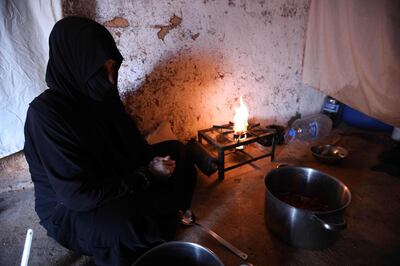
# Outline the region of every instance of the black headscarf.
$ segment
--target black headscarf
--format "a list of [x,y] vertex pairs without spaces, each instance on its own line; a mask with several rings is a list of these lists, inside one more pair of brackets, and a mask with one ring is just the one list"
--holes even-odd
[[113,58],[120,65],[122,58],[110,33],[101,25],[88,19],[75,17],[68,17],[57,22],[50,35],[50,54],[46,76],[46,80],[49,88],[33,100],[29,107],[25,124],[25,153],[35,190],[35,208],[41,223],[47,230],[48,234],[66,247],[87,254],[92,254],[99,265],[121,265],[124,260],[128,266],[138,254],[172,236],[176,225],[176,211],[180,208],[187,208],[194,188],[194,172],[193,165],[184,161],[184,152],[178,142],[159,144],[158,152],[164,156],[169,154],[178,159],[172,183],[149,188],[149,176],[146,170],[150,161],[155,155],[153,147],[149,146],[125,110],[119,97],[116,85],[110,82],[103,66],[106,61]]
[[148,163],[154,155],[152,149],[143,138],[130,116],[126,113],[118,94],[117,86],[109,81],[104,65],[107,60],[114,59],[120,66],[122,58],[110,33],[101,25],[89,19],[77,17],[67,17],[56,23],[49,37],[50,54],[47,68],[46,79],[49,89],[42,93],[30,104],[25,125],[25,152],[35,187],[38,192],[36,196],[38,214],[42,218],[48,216],[51,211],[50,206],[61,201],[70,208],[77,210],[86,210],[91,209],[120,194],[126,188],[125,184],[137,180],[137,171],[146,168]]
[[118,49],[112,36],[106,28],[96,22],[86,18],[76,17],[67,17],[56,23],[49,37],[49,45],[50,49],[49,58],[46,75],[46,81],[49,88],[55,90],[76,100],[81,100],[85,97],[96,101],[104,101],[108,98],[115,97],[117,92],[112,84],[108,81],[107,76],[103,68],[103,64],[109,59],[114,59],[117,63],[117,70],[123,59]]

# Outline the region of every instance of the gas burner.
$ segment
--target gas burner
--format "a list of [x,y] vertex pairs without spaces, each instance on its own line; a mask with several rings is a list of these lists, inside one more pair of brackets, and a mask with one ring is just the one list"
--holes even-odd
[[[229,122],[228,124],[222,125],[215,125],[211,128],[200,130],[198,132],[198,140],[200,144],[203,144],[203,139],[214,148],[218,151],[218,178],[222,180],[224,177],[225,172],[260,159],[266,157],[270,156],[272,161],[274,160],[275,150],[275,146],[276,130],[269,128],[262,128],[259,123],[255,124],[248,124],[246,132],[235,133],[233,123]],[[254,157],[245,151],[245,147],[250,144],[261,140],[268,137],[272,137],[272,145],[270,151],[259,156]],[[250,158],[234,165],[225,168],[225,151],[233,150],[235,152],[242,152]]]

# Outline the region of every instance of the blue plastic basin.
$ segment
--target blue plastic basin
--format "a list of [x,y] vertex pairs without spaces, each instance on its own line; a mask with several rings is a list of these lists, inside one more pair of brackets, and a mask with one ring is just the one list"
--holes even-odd
[[350,107],[344,104],[342,116],[342,120],[349,125],[364,129],[374,130],[381,131],[391,131],[393,130],[393,126],[389,125],[371,117]]

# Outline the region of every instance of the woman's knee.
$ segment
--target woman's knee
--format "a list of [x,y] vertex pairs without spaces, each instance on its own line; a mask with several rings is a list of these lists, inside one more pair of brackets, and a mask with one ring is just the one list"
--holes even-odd
[[161,156],[165,156],[169,155],[175,160],[181,160],[185,154],[185,145],[181,142],[177,140],[169,140],[153,145],[153,147],[157,155]]
[[181,141],[177,140],[168,140],[170,141],[166,141],[166,144],[171,148],[169,149],[180,151],[180,150],[184,150],[185,148],[185,146]]

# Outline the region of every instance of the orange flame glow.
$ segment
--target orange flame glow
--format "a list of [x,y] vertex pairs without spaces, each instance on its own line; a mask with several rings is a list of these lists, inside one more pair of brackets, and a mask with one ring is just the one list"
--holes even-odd
[[248,119],[249,115],[247,106],[243,103],[242,97],[240,97],[240,106],[236,108],[235,107],[234,124],[234,130],[235,134],[245,134],[247,131],[248,123]]

